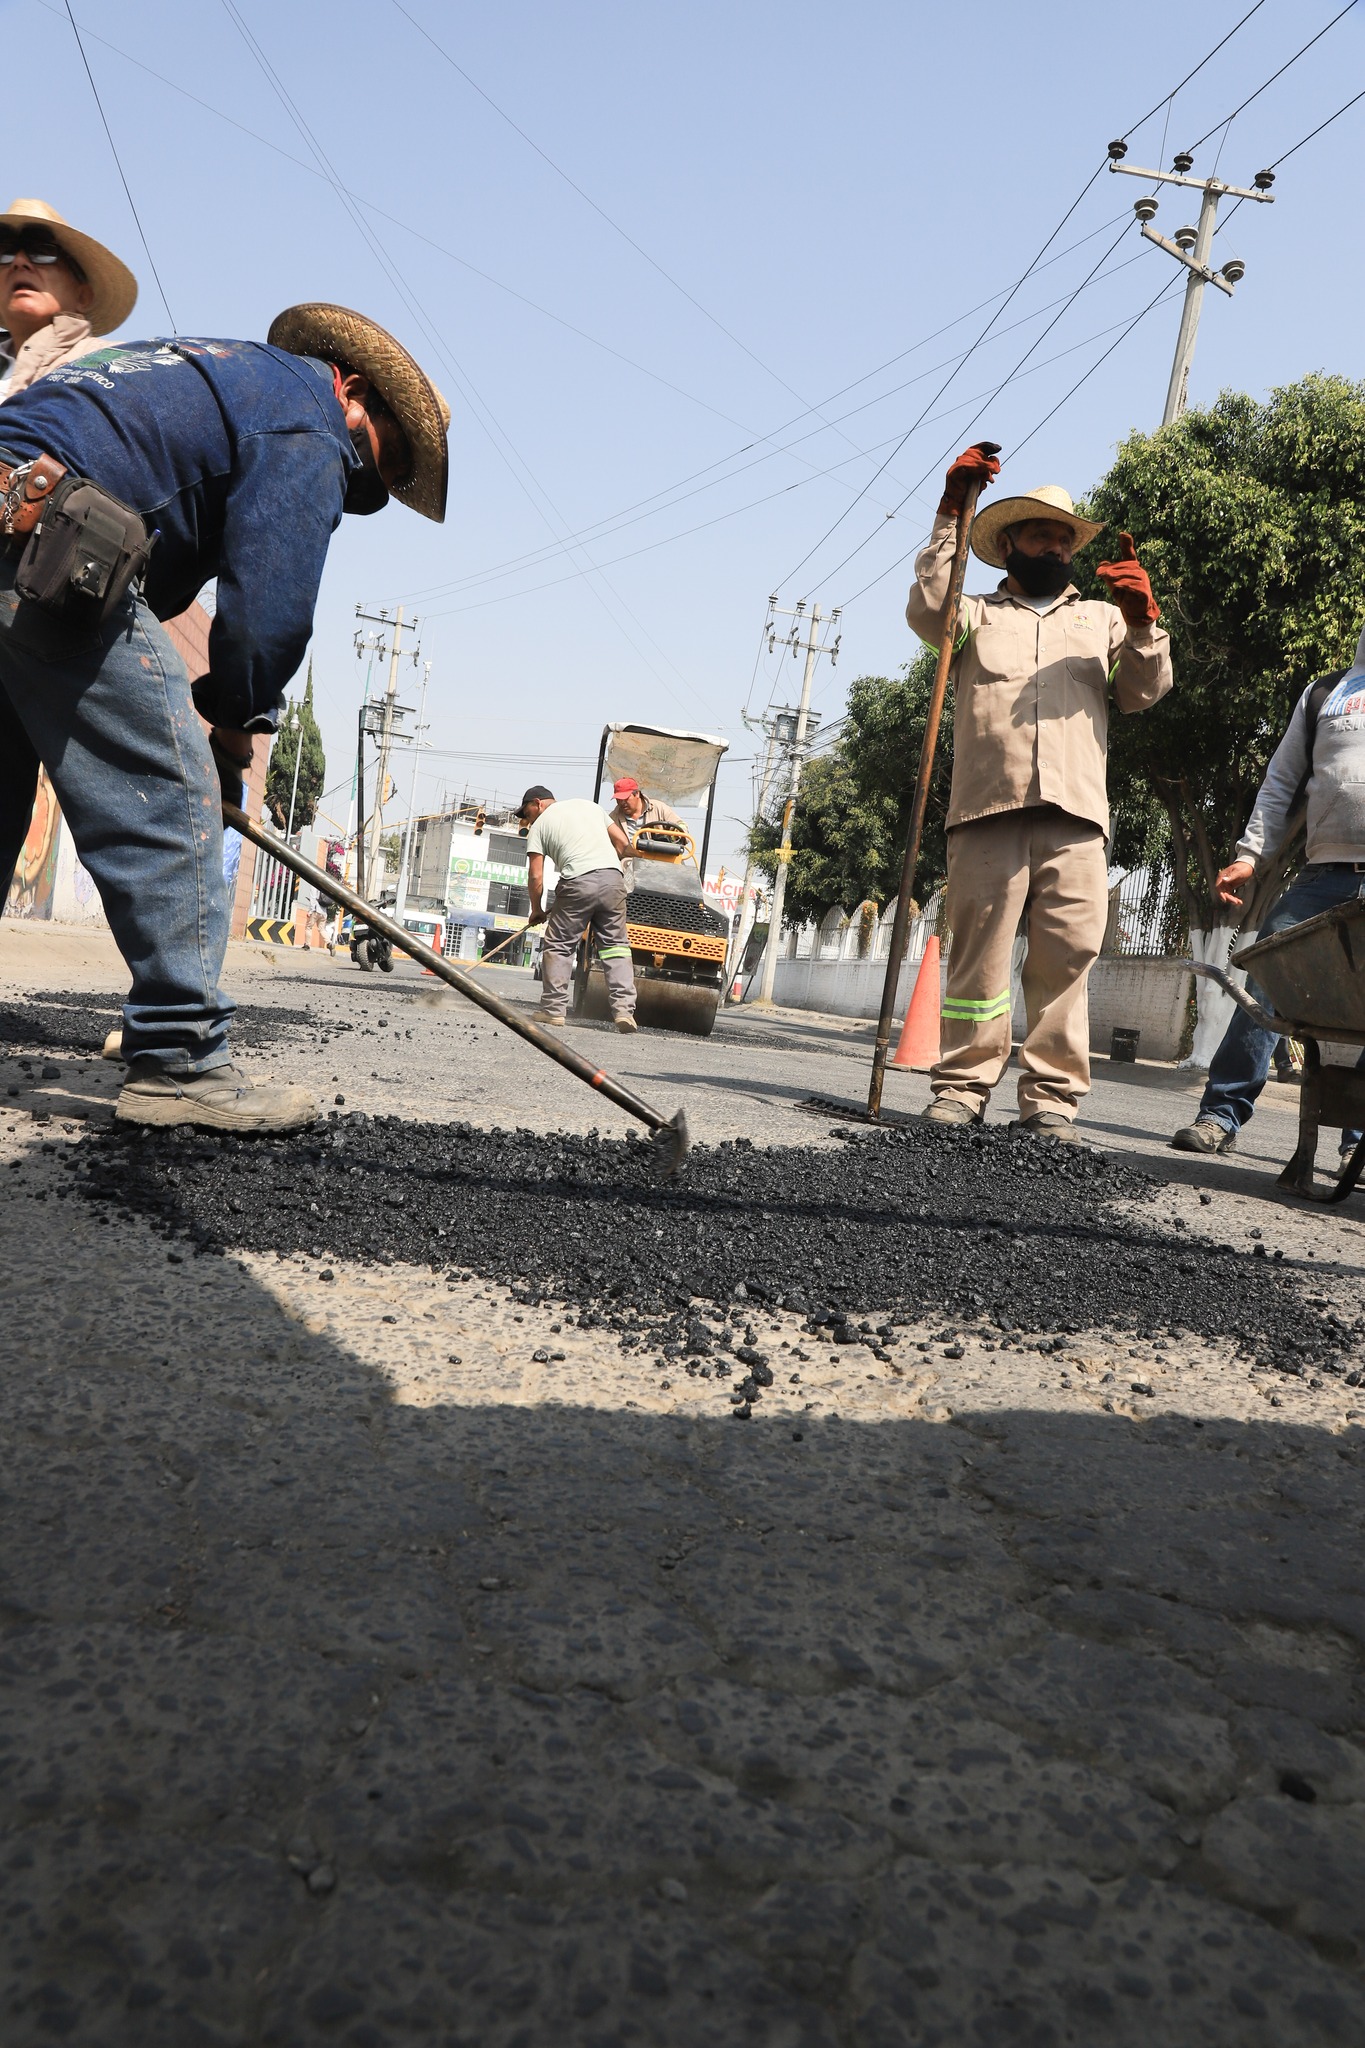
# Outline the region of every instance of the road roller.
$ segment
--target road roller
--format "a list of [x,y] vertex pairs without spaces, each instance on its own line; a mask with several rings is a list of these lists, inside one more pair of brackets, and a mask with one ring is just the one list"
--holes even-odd
[[[721,1001],[730,928],[728,918],[705,901],[703,886],[719,766],[729,742],[715,736],[633,724],[607,724],[599,747],[594,801],[619,778],[633,777],[643,794],[696,818],[678,823],[631,826],[632,856],[628,865],[626,917],[637,993],[636,1018],[641,1026],[709,1036]],[[605,1019],[609,1014],[604,974],[584,940],[578,949],[571,1011],[577,1017]]]

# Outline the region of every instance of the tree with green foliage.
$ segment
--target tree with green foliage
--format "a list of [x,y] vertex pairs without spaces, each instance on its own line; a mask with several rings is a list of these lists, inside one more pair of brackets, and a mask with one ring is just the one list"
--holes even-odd
[[1111,720],[1109,788],[1115,812],[1115,855],[1127,863],[1168,834],[1176,889],[1192,930],[1209,930],[1225,917],[1213,897],[1213,879],[1232,853],[1298,697],[1312,679],[1351,660],[1365,610],[1365,384],[1319,373],[1273,392],[1264,403],[1234,392],[1150,435],[1132,434],[1085,509],[1109,528],[1078,561],[1077,581],[1086,595],[1104,596],[1092,564],[1111,553],[1119,529],[1131,530],[1171,635],[1175,682],[1173,693],[1142,717]]
[[[280,830],[287,830],[292,806],[294,832],[312,824],[325,783],[326,766],[321,736],[314,712],[312,665],[310,661],[303,700],[287,704],[269,759],[264,798]],[[297,790],[295,786],[295,762],[298,766]]]
[[[788,873],[785,914],[792,924],[821,921],[832,908],[850,909],[870,898],[884,907],[897,891],[936,658],[927,648],[895,677],[862,676],[851,684],[843,728],[831,751],[810,761],[803,772],[793,826],[793,852]],[[919,868],[918,893],[923,899],[939,884],[946,870],[945,821],[952,760],[951,734],[945,725],[940,742]],[[750,833],[750,851],[758,868],[771,879],[781,838],[781,791],[773,815],[757,819]]]

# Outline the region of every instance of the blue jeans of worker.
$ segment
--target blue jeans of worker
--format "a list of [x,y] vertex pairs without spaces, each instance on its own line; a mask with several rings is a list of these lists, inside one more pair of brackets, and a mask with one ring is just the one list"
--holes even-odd
[[222,862],[221,789],[204,729],[193,706],[189,677],[167,634],[139,599],[122,604],[103,628],[19,600],[14,590],[15,559],[0,555],[0,908],[28,828],[40,761],[45,766],[81,860],[95,881],[114,937],[132,976],[124,1011],[124,1058],[146,1058],[164,1071],[205,1071],[230,1060],[225,1033],[235,1006],[217,987],[231,918]]
[[[1265,1086],[1277,1034],[1261,1028],[1239,1005],[1212,1060],[1198,1115],[1235,1134],[1251,1119],[1256,1101]],[[1305,867],[1272,907],[1257,936],[1263,939],[1365,893],[1365,876],[1348,869],[1309,865]],[[1249,976],[1247,991],[1264,1004],[1265,997]],[[1360,1132],[1342,1132],[1342,1145],[1358,1143]],[[1365,1068],[1365,1051],[1357,1064]]]

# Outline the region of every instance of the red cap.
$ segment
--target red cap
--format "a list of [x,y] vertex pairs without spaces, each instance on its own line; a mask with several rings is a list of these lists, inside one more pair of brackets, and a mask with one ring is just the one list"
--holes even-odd
[[624,777],[615,782],[613,788],[614,797],[619,800],[639,792],[640,786],[634,778]]

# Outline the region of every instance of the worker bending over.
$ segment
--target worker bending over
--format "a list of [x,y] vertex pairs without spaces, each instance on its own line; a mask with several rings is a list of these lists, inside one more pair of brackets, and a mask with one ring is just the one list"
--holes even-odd
[[[622,829],[588,799],[557,800],[547,787],[538,784],[526,790],[518,815],[527,826],[529,926],[546,923],[542,952],[540,1022],[561,1029],[566,1021],[569,986],[574,954],[585,933],[594,941],[604,970],[612,1019],[618,1032],[634,1032],[636,992],[625,914],[626,891],[621,857],[629,855],[630,843]],[[552,910],[543,908],[545,857],[551,860],[559,873]]]
[[[1352,667],[1315,681],[1302,693],[1270,765],[1231,863],[1217,875],[1215,888],[1219,901],[1233,910],[1241,906],[1245,890],[1281,854],[1292,814],[1306,797],[1307,861],[1269,910],[1256,935],[1259,940],[1365,895],[1365,635],[1362,631]],[[1213,1060],[1195,1122],[1174,1132],[1172,1147],[1188,1152],[1231,1152],[1265,1085],[1277,1039],[1237,1005]],[[1348,1129],[1341,1136],[1343,1164],[1360,1140],[1360,1130]],[[1264,996],[1250,977],[1247,991],[1268,1007]],[[1356,1064],[1365,1068],[1365,1051]]]
[[[28,826],[37,761],[44,764],[132,977],[121,1040],[128,1070],[115,1110],[121,1120],[245,1131],[293,1129],[318,1115],[308,1091],[288,1084],[251,1085],[231,1062],[227,1031],[235,1006],[218,988],[231,914],[222,861],[222,795],[239,802],[256,732],[276,729],[284,689],[305,653],[328,544],[344,512],[377,512],[391,494],[435,521],[445,516],[448,408],[410,356],[377,325],[339,306],[296,305],[272,324],[269,343],[177,337],[105,347],[52,369],[0,408],[0,904]],[[192,681],[158,620],[181,613],[213,576],[219,579],[207,674]]]
[[964,597],[957,621],[943,620],[959,514],[970,479],[992,480],[1000,468],[988,443],[966,450],[951,467],[929,543],[919,556],[906,614],[911,628],[931,645],[954,631],[953,773],[948,814],[946,915],[952,936],[939,1059],[931,1071],[930,1122],[979,1123],[1011,1054],[1011,955],[1020,920],[1027,916],[1028,949],[1022,978],[1028,1030],[1020,1053],[1019,1130],[1074,1142],[1078,1102],[1090,1087],[1087,975],[1102,943],[1107,917],[1107,732],[1110,686],[1121,712],[1148,710],[1172,687],[1169,645],[1148,580],[1125,533],[1119,561],[1098,566],[1117,603],[1083,599],[1070,577],[1071,559],[1103,528],[1077,516],[1068,492],[1051,484],[978,513],[972,529],[972,552],[1006,574],[993,593]]

